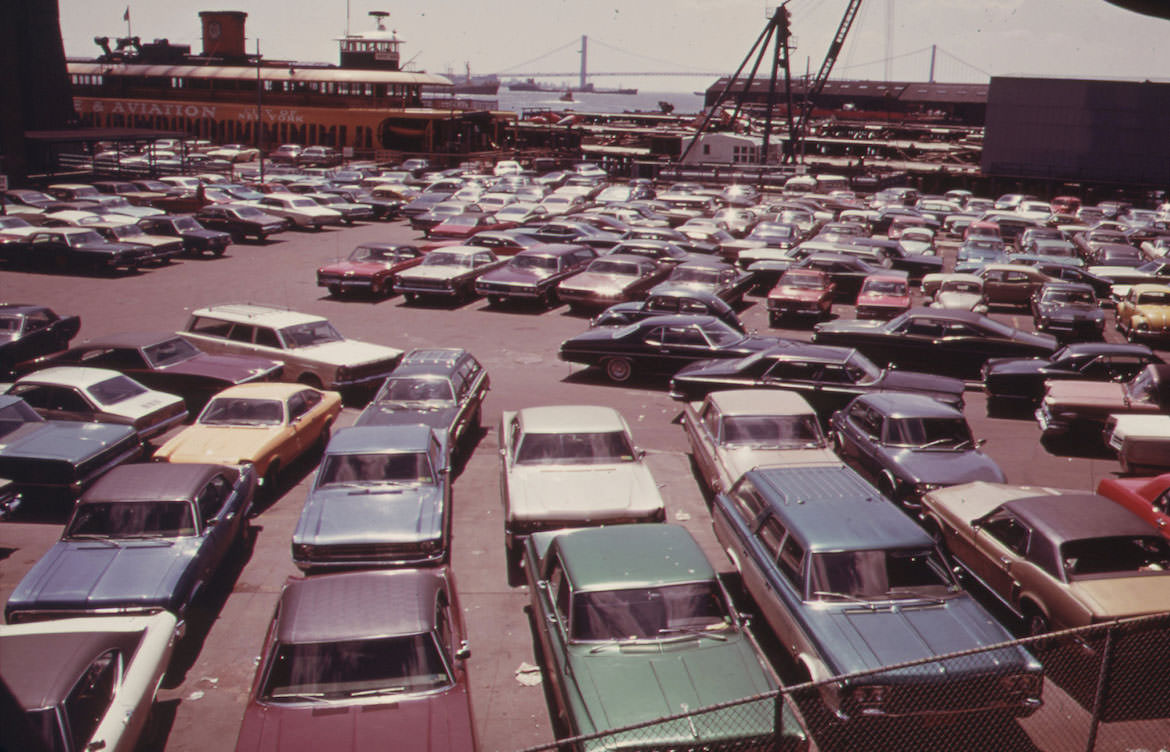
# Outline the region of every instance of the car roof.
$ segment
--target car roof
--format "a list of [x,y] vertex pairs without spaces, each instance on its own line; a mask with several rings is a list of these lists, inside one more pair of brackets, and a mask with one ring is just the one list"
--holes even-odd
[[246,398],[284,400],[301,391],[314,389],[304,384],[283,382],[247,382],[229,387],[215,394],[211,399],[226,398]]
[[110,369],[68,365],[70,366],[56,366],[34,371],[19,378],[17,383],[37,383],[72,386],[87,388],[105,380],[118,377],[127,378],[121,372]]
[[796,415],[813,414],[813,410],[804,396],[794,391],[765,389],[739,389],[711,392],[707,399],[725,415]]
[[326,449],[326,454],[341,454],[363,452],[394,452],[399,451],[426,452],[432,431],[431,427],[421,424],[409,425],[382,425],[354,426],[338,429],[331,438]]
[[1170,291],[1170,285],[1155,283],[1139,283],[1133,285],[1131,288],[1132,291],[1137,292],[1158,291],[1163,292]]
[[517,417],[525,433],[554,433],[583,432],[596,433],[628,430],[625,421],[616,409],[608,406],[582,405],[553,405],[521,408],[517,413]]
[[234,480],[239,470],[226,466],[213,464],[152,462],[120,465],[110,470],[83,494],[80,503],[87,503],[111,501],[138,501],[189,500],[212,478],[219,474],[227,474]]
[[1045,537],[1059,544],[1066,541],[1114,536],[1138,535],[1159,536],[1158,530],[1129,510],[1107,498],[1088,492],[1069,491],[1056,494],[1047,494],[1014,499],[1000,505],[1041,532]]
[[11,314],[26,314],[44,310],[51,310],[47,306],[31,304],[7,303],[0,303],[0,313]]
[[388,378],[417,375],[440,375],[447,376],[456,370],[464,359],[471,357],[469,353],[463,348],[451,347],[453,348],[417,348],[405,354]]
[[1078,354],[1119,354],[1148,355],[1152,352],[1148,345],[1133,343],[1085,342],[1079,342],[1070,344],[1063,348],[1066,352]]
[[181,337],[173,332],[155,332],[138,331],[116,333],[87,340],[72,349],[86,349],[124,347],[137,348],[148,346]]
[[435,600],[446,576],[445,570],[399,569],[321,575],[305,579],[289,578],[282,592],[279,604],[277,639],[286,644],[333,642],[388,636],[417,634],[429,631],[434,627]]
[[929,535],[876,489],[850,468],[839,466],[809,466],[805,467],[758,467],[745,474],[764,495],[772,511],[792,533],[802,540],[808,550],[818,552],[920,547],[933,545]]
[[93,660],[109,649],[120,648],[128,661],[138,648],[143,636],[142,631],[73,631],[51,632],[51,625],[47,625],[46,634],[8,634],[0,636],[0,664],[4,667],[3,679],[16,697],[22,707],[30,710],[50,707],[61,703]]
[[928,395],[905,392],[875,392],[860,396],[856,399],[872,406],[886,416],[894,418],[963,418],[962,412]]
[[193,316],[209,317],[236,322],[279,327],[305,323],[325,321],[324,317],[271,306],[248,303],[234,303],[214,305],[192,311]]
[[690,533],[683,527],[671,524],[642,523],[574,529],[557,534],[555,542],[566,574],[577,590],[607,590],[640,586],[645,587],[713,580],[716,572]]
[[1057,280],[1058,281],[1045,282],[1041,288],[1041,292],[1052,290],[1066,290],[1093,293],[1093,289],[1091,285],[1085,283]]

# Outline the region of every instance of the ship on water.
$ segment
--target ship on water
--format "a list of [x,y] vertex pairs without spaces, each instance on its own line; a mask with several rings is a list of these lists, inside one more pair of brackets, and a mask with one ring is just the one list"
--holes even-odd
[[511,80],[505,84],[510,91],[529,91],[559,93],[569,92],[574,93],[634,95],[638,94],[638,89],[621,87],[617,88],[601,88],[589,83],[582,85],[565,87],[556,85],[537,83],[532,77],[522,80]]

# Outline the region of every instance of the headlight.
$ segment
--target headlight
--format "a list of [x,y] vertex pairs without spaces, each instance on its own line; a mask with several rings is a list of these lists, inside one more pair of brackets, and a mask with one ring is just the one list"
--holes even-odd
[[294,543],[292,546],[292,556],[294,560],[306,560],[310,558],[313,550],[313,547],[307,544],[299,543]]
[[1043,681],[1042,675],[1033,673],[1010,675],[1000,678],[999,683],[1001,688],[1006,694],[1022,696],[1037,696],[1041,693]]
[[857,687],[852,691],[852,698],[857,705],[863,712],[868,709],[878,709],[884,704],[887,698],[888,687],[884,685],[866,685]]

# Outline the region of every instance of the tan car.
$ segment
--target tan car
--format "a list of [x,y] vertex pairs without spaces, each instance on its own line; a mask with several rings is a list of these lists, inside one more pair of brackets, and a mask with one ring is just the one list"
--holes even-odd
[[1170,543],[1154,526],[1108,498],[1084,491],[978,482],[937,489],[922,497],[926,526],[936,532],[954,561],[1013,612],[1032,635],[1118,619],[1170,611]]
[[1141,339],[1159,339],[1170,335],[1170,285],[1147,283],[1133,285],[1117,304],[1116,315],[1116,328],[1123,333],[1131,343]]
[[328,442],[332,425],[341,409],[341,397],[337,392],[323,391],[302,385],[264,382],[240,384],[224,390],[211,399],[195,423],[165,443],[153,456],[156,461],[237,464],[253,464],[264,491],[270,493],[277,483],[280,472],[307,451],[323,449]]
[[986,304],[990,306],[998,305],[1028,307],[1034,293],[1044,284],[1053,280],[1035,268],[1020,264],[993,264],[985,265],[978,275],[983,278],[983,295]]
[[729,490],[743,473],[757,466],[843,464],[831,450],[814,411],[805,398],[796,392],[777,390],[742,389],[712,392],[700,402],[690,402],[685,405],[682,419],[696,465],[708,487],[715,493]]

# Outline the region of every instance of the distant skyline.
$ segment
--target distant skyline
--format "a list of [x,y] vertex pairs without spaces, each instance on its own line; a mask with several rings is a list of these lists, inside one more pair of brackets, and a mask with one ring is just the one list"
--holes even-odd
[[[94,36],[124,36],[128,30],[122,16],[129,6],[132,33],[144,40],[163,38],[201,50],[199,10],[239,10],[247,13],[247,50],[253,53],[258,37],[262,56],[269,58],[337,63],[337,40],[346,30],[347,7],[351,32],[375,28],[368,11],[389,11],[389,25],[403,41],[403,62],[411,69],[459,76],[469,63],[473,73],[499,73],[505,79],[527,72],[577,72],[581,36],[587,34],[589,71],[683,71],[732,73],[745,57],[777,5],[751,0],[499,0],[490,4],[442,0],[238,0],[204,6],[167,0],[58,0],[66,55],[87,58],[98,54]],[[945,82],[983,82],[993,75],[1019,75],[1170,80],[1170,22],[1141,15],[1100,0],[864,0],[835,68],[833,77],[926,81],[932,44],[937,45],[935,80]],[[818,70],[848,0],[789,0],[794,42],[793,75]],[[714,78],[703,77],[597,77],[597,86],[636,85],[648,90],[683,91],[706,88]]]

